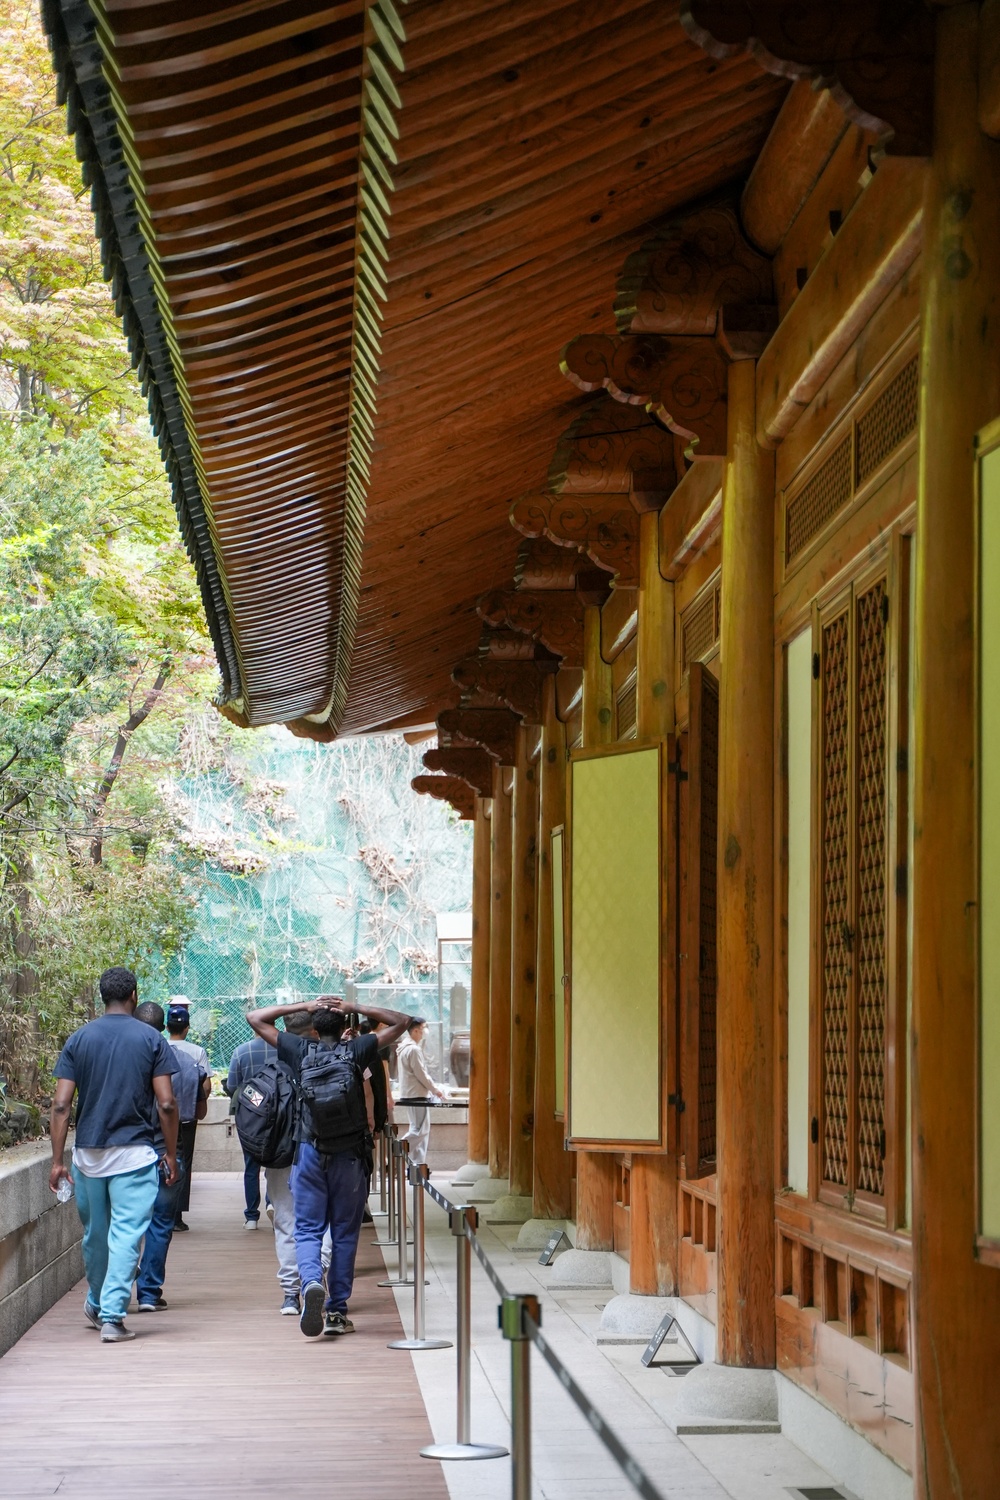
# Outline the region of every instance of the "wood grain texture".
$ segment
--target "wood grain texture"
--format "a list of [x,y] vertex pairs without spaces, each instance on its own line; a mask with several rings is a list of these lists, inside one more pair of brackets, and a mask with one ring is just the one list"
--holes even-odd
[[916,719],[915,723],[912,1055],[914,1327],[917,1416],[916,1500],[954,1500],[992,1493],[1000,1467],[1000,1435],[989,1381],[981,1375],[1000,1361],[1000,1274],[974,1260],[975,1212],[976,905],[973,572],[974,544],[974,433],[1000,413],[1000,147],[979,132],[975,104],[979,38],[976,5],[962,4],[937,15],[936,138],[928,185],[923,279],[916,608]]
[[448,802],[460,815],[463,820],[472,820],[475,812],[475,792],[468,782],[458,776],[440,775],[419,775],[411,780],[411,788],[419,794],[429,795],[439,800]]
[[507,788],[504,767],[497,765],[494,771],[494,790],[491,816],[490,1027],[488,1121],[489,1125],[489,1162],[491,1176],[505,1179],[508,1175],[510,1155],[510,1114],[509,1110],[511,1022],[512,800]]
[[450,746],[432,748],[423,755],[424,764],[429,771],[463,779],[481,798],[492,796],[492,759],[486,751],[479,747]]
[[717,1070],[721,1085],[717,1107],[718,1277],[718,1357],[721,1363],[753,1367],[773,1367],[775,1355],[773,1284],[773,995],[772,991],[773,777],[773,458],[757,445],[755,433],[755,371],[751,361],[730,366],[730,436],[723,494],[721,661],[718,824],[718,959]]
[[765,253],[772,256],[782,243],[847,127],[847,119],[828,88],[817,88],[811,80],[800,80],[793,84],[751,172],[740,199],[742,225],[749,238]]
[[659,514],[659,564],[661,575],[672,582],[717,539],[721,526],[722,483],[724,464],[722,460],[707,460],[691,466]]
[[639,406],[627,406],[607,395],[594,396],[558,441],[548,471],[548,489],[554,493],[589,494],[671,489],[676,481],[675,437]]
[[[194,1174],[189,1233],[172,1241],[167,1267],[167,1312],[130,1317],[137,1339],[112,1351],[82,1319],[85,1284],[81,1282],[37,1322],[0,1362],[0,1489],[12,1500],[54,1494],[77,1500],[111,1500],[143,1494],[167,1500],[239,1493],[258,1500],[292,1492],[303,1500],[328,1500],[333,1473],[345,1496],[373,1493],[372,1452],[378,1454],[378,1483],[387,1493],[422,1500],[448,1500],[440,1466],[419,1457],[419,1449],[433,1439],[411,1360],[385,1346],[403,1332],[391,1291],[376,1287],[385,1267],[367,1229],[361,1236],[350,1312],[357,1331],[349,1339],[304,1339],[294,1319],[280,1317],[274,1243],[266,1218],[257,1234],[244,1232],[241,1174]],[[319,1391],[332,1410],[364,1412],[366,1441],[345,1444],[342,1423],[318,1421],[307,1396]],[[165,1391],[176,1404],[184,1435],[152,1443],[149,1422],[127,1419],[130,1412],[162,1413]]]
[[555,677],[543,683],[542,745],[539,766],[538,880],[534,1102],[534,1146],[532,1183],[533,1217],[560,1218],[569,1217],[572,1155],[564,1149],[564,1120],[556,1117],[556,1070],[565,1060],[556,1056],[556,1007],[564,1007],[563,964],[556,961],[553,949],[553,880],[563,880],[563,869],[552,869],[552,829],[566,825],[567,731],[557,712]]
[[884,161],[793,304],[758,363],[757,432],[761,445],[774,446],[791,431],[800,415],[876,311],[915,260],[921,247],[925,166],[913,161],[888,160]]
[[469,1115],[468,1159],[472,1162],[487,1163],[489,1159],[489,1088],[491,905],[490,835],[489,798],[477,797],[473,839],[472,924]]
[[[640,518],[640,580],[637,615],[636,698],[638,742],[656,742],[674,732],[674,586],[663,578],[659,565],[659,516],[651,511]],[[633,1293],[668,1296],[675,1292],[678,1249],[676,1144],[672,1139],[669,1152],[653,1155],[632,1154],[630,1226],[630,1289]],[[674,1093],[677,1074],[676,1048],[672,1044],[675,1033],[675,945],[669,938],[669,920],[661,944],[661,1003],[665,1021],[667,1077],[660,1084],[666,1094]],[[667,840],[661,878],[669,887],[673,864],[672,851]]]
[[533,494],[518,499],[511,505],[510,518],[513,527],[528,538],[545,536],[558,545],[574,548],[584,553],[596,564],[607,571],[624,587],[635,587],[638,580],[638,516],[627,494],[573,495]]
[[579,592],[552,589],[520,590],[497,589],[480,597],[476,606],[480,618],[491,625],[516,631],[532,637],[561,659],[564,666],[578,668],[583,667],[583,632],[584,602]]
[[510,1132],[510,1190],[513,1195],[533,1196],[533,1156],[536,984],[537,845],[538,827],[538,764],[530,759],[526,728],[519,729],[512,804],[511,920],[512,924],[511,953]]
[[439,730],[484,749],[495,761],[504,766],[513,766],[516,752],[516,732],[521,719],[508,708],[462,708],[443,710],[438,717]]

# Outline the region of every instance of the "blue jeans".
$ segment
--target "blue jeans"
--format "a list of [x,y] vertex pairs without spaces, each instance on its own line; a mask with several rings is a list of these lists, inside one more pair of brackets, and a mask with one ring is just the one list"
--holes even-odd
[[327,1281],[328,1295],[325,1305],[327,1311],[346,1312],[353,1284],[355,1260],[367,1194],[366,1165],[352,1152],[323,1157],[312,1145],[304,1143],[299,1146],[291,1178],[295,1210],[295,1243],[301,1286],[323,1281],[321,1250],[324,1234],[329,1226],[332,1249]]
[[175,1222],[182,1199],[186,1174],[183,1164],[178,1160],[178,1179],[170,1188],[165,1185],[161,1173],[159,1177],[159,1186],[136,1277],[136,1297],[138,1303],[155,1303],[162,1293],[167,1255],[171,1241]]
[[245,1220],[257,1222],[260,1216],[260,1163],[244,1152],[244,1176]]
[[135,1171],[108,1177],[87,1177],[74,1166],[72,1172],[78,1210],[84,1230],[82,1250],[91,1306],[99,1309],[102,1322],[121,1322],[127,1311],[139,1256],[139,1248],[151,1222],[160,1179],[157,1162]]

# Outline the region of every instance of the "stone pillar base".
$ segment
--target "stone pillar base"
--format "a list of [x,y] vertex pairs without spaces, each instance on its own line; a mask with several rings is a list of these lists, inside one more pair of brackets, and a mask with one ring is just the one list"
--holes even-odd
[[467,1162],[456,1170],[451,1180],[453,1186],[462,1186],[469,1185],[489,1176],[489,1167],[487,1163]]
[[603,1289],[612,1287],[611,1261],[610,1252],[581,1250],[574,1248],[559,1255],[553,1264],[552,1274],[547,1285],[563,1289]]
[[508,1194],[502,1196],[484,1210],[483,1219],[491,1225],[522,1225],[531,1217],[532,1197]]
[[681,1389],[671,1411],[665,1413],[667,1422],[678,1435],[725,1433],[776,1433],[781,1431],[776,1374],[773,1370],[745,1369],[709,1363],[697,1367],[684,1377]]
[[552,1235],[558,1231],[567,1232],[567,1221],[558,1219],[529,1218],[522,1225],[513,1248],[516,1253],[528,1255],[539,1253],[545,1247]]
[[488,1176],[478,1180],[470,1190],[465,1195],[469,1203],[476,1205],[497,1202],[500,1198],[509,1195],[509,1179],[495,1179]]
[[674,1299],[632,1294],[616,1295],[604,1308],[596,1338],[598,1345],[620,1345],[633,1344],[645,1346],[666,1314],[674,1311]]

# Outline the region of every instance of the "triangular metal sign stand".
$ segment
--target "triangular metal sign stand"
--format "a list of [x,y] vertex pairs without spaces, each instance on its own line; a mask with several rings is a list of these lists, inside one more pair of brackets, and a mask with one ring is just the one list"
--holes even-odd
[[[672,1313],[666,1313],[641,1356],[641,1363],[648,1368],[656,1363],[662,1365],[686,1369],[701,1363],[700,1359],[677,1319]],[[690,1360],[680,1360],[665,1358],[657,1361],[656,1357],[672,1329],[676,1329],[677,1334],[691,1355]]]

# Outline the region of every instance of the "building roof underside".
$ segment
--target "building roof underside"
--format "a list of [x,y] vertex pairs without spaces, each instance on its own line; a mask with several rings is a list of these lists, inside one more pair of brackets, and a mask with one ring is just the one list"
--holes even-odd
[[43,0],[43,12],[94,203],[105,261],[169,471],[183,532],[197,569],[230,715],[245,723],[285,722],[316,738],[426,722],[457,696],[449,672],[479,641],[476,596],[510,580],[518,540],[507,519],[511,499],[544,483],[557,441],[590,398],[574,393],[559,371],[560,348],[576,334],[616,330],[608,292],[627,257],[669,212],[747,175],[788,87],[744,55],[717,62],[694,44],[665,0],[415,0],[394,10],[389,1],[253,0],[234,5],[202,0]]

